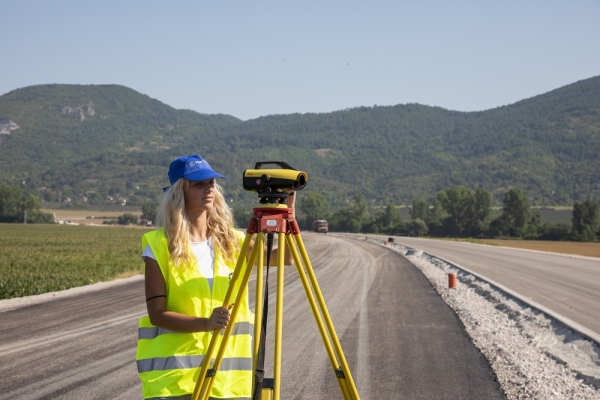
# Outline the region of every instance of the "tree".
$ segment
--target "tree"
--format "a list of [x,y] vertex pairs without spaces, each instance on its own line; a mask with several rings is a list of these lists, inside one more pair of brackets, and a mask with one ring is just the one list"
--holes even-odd
[[314,220],[322,219],[326,219],[327,215],[329,211],[329,204],[326,197],[322,194],[318,192],[313,192],[307,193],[302,200],[300,204],[300,209],[306,217],[307,223],[310,223],[311,225]]
[[367,222],[370,218],[367,205],[362,195],[363,194],[359,194],[354,197],[354,203],[350,207],[351,214],[353,214],[355,218],[359,223],[363,224]]
[[475,192],[475,201],[473,213],[474,213],[474,218],[486,224],[489,223],[492,216],[492,197],[490,193],[486,190],[482,188],[478,188]]
[[425,201],[421,199],[413,200],[413,204],[410,210],[410,215],[412,219],[420,219],[424,221],[429,221],[429,215],[430,211],[429,207]]
[[456,186],[446,191],[446,197],[442,199],[442,206],[449,216],[445,219],[444,223],[447,233],[458,235],[462,235],[466,233],[467,229],[472,223],[474,219],[474,205],[475,201],[473,192],[472,190],[462,186]]
[[438,193],[437,197],[434,201],[429,213],[429,219],[425,221],[429,229],[429,232],[434,234],[439,235],[443,234],[443,224],[448,215],[443,206],[443,202],[447,197],[445,191],[443,191]]
[[560,222],[556,224],[544,223],[540,233],[537,239],[542,240],[548,240],[557,241],[568,240],[572,233],[572,226],[566,223]]
[[427,225],[423,220],[419,219],[415,219],[407,223],[407,230],[409,235],[411,236],[418,237],[426,235],[428,231],[428,229]]
[[572,228],[573,236],[576,240],[587,241],[595,241],[597,237],[596,234],[600,225],[600,213],[598,204],[591,200],[586,200],[582,202],[577,202],[574,204],[572,216]]
[[474,202],[472,212],[473,213],[472,218],[467,229],[468,234],[475,237],[483,235],[488,230],[490,221],[492,216],[492,196],[488,191],[482,188],[478,188],[475,192],[474,197]]
[[18,186],[0,185],[0,221],[5,222],[14,222],[23,217],[23,213],[21,213],[21,200],[23,196],[22,189]]
[[152,202],[147,202],[143,204],[141,209],[142,213],[141,217],[142,219],[146,219],[147,221],[151,221],[152,225],[155,225],[156,223],[157,207],[156,203]]
[[400,215],[397,210],[395,205],[390,203],[386,206],[385,210],[377,214],[375,218],[375,222],[378,228],[378,232],[392,233],[401,228],[402,224],[402,220]]
[[126,213],[119,216],[117,221],[119,225],[126,225],[137,224],[138,218],[137,216],[131,213]]
[[542,220],[542,216],[540,210],[534,209],[536,210],[530,210],[529,213],[526,225],[522,232],[522,236],[527,239],[536,239],[543,234],[546,227]]
[[360,232],[364,225],[368,224],[370,221],[370,216],[367,209],[367,205],[362,196],[359,194],[355,196],[353,203],[341,209],[332,216],[332,226],[341,231],[356,232],[354,233]]
[[501,229],[512,236],[522,236],[525,227],[530,217],[530,208],[528,200],[524,196],[520,189],[510,189],[505,195],[503,201],[503,214],[499,217],[501,220]]
[[40,210],[39,199],[33,195],[25,195],[20,187],[15,185],[0,185],[0,222],[23,222],[26,214],[27,218],[27,222],[34,223],[53,223],[53,218],[51,214],[43,213]]

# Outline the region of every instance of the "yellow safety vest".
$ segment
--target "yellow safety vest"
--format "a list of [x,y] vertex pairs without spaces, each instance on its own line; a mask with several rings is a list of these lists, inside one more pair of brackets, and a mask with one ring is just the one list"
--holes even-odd
[[[144,399],[191,394],[195,387],[201,363],[212,336],[213,332],[181,333],[172,331],[152,325],[148,316],[143,316],[139,322],[139,334],[136,361],[142,383]],[[198,268],[189,266],[173,267],[169,261],[168,240],[163,230],[159,229],[145,234],[142,239],[142,249],[150,245],[166,283],[166,306],[168,310],[194,316],[208,318],[214,308],[222,306],[230,281],[230,274],[234,271],[236,260],[224,262],[215,248],[215,264],[212,293],[207,279]],[[224,357],[215,378],[211,393],[211,398],[220,399],[247,399],[251,398],[252,374],[252,340],[254,317],[248,306],[247,291],[236,318],[232,334],[228,341]],[[240,247],[243,240],[243,234],[239,233]],[[233,302],[237,293],[234,293]]]

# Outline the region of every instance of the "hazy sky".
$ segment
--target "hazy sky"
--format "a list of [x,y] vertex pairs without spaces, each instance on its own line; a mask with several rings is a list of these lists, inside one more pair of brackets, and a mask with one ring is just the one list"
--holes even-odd
[[311,1],[201,1],[122,1],[0,0],[1,32],[0,95],[24,86],[55,83],[84,84],[121,84],[179,109],[190,109],[203,113],[226,113],[245,120],[265,115],[333,111],[351,107],[416,103],[463,111],[485,110],[532,97],[580,80],[600,75],[600,0],[440,1]]

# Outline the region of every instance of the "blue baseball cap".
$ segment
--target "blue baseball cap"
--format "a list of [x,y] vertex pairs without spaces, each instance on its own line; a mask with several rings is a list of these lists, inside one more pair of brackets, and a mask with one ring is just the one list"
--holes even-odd
[[[181,178],[184,178],[193,181],[200,181],[215,178],[226,178],[226,177],[214,171],[210,166],[207,161],[200,156],[195,154],[194,155],[182,156],[171,162],[168,174],[171,186]],[[168,190],[170,186],[163,188],[163,191]]]

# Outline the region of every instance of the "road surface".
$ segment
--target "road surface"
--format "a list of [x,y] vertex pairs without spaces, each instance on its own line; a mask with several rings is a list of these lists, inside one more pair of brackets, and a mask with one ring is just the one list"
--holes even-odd
[[[420,272],[399,254],[384,247],[364,241],[307,233],[303,238],[361,399],[500,399],[504,397],[489,364],[471,342],[453,311],[443,302]],[[138,318],[145,312],[143,284],[139,279],[125,285],[58,300],[0,314],[0,399],[141,399],[141,391],[134,361]],[[295,268],[290,266],[286,270],[281,399],[333,399],[342,397]],[[267,351],[267,377],[272,367],[272,350]],[[271,270],[270,293],[274,297],[275,273]],[[272,342],[272,317],[269,331]]]
[[[600,259],[503,247],[460,242],[403,237],[395,237],[395,243],[418,249],[460,265],[474,272],[482,275],[522,295],[600,335]],[[389,236],[377,236],[383,240],[387,240]]]

